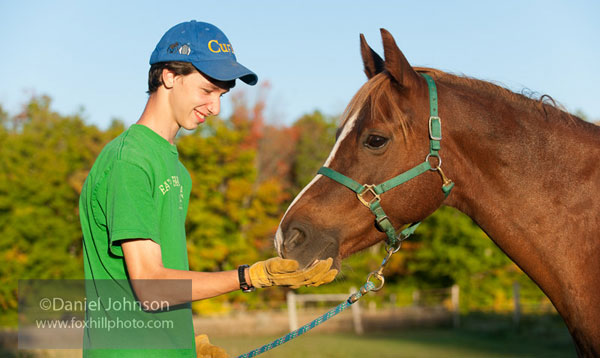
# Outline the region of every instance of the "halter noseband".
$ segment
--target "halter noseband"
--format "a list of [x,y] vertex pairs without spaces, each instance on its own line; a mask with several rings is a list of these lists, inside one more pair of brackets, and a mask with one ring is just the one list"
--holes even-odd
[[[438,102],[436,85],[433,79],[425,73],[420,74],[426,79],[429,91],[430,116],[429,121],[430,152],[426,157],[424,162],[379,185],[369,184],[362,185],[350,178],[328,167],[321,167],[317,173],[323,175],[347,187],[356,193],[359,200],[362,204],[369,208],[376,218],[375,220],[376,224],[381,230],[387,234],[387,244],[391,247],[395,247],[414,232],[421,222],[412,223],[406,228],[399,232],[396,230],[380,205],[380,195],[430,170],[438,172],[441,176],[443,181],[441,188],[446,198],[455,184],[446,177],[441,168],[441,159],[440,155],[442,134],[441,129],[441,120],[438,114]],[[433,168],[429,161],[431,157],[437,158],[437,164]],[[364,196],[368,191],[373,197],[369,200],[365,199]]]

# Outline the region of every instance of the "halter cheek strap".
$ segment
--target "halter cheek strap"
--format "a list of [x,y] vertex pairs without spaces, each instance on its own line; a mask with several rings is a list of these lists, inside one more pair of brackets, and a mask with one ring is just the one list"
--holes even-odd
[[[384,211],[380,204],[380,195],[430,170],[438,172],[441,176],[443,181],[441,188],[446,198],[455,184],[446,177],[441,168],[441,159],[440,155],[442,134],[441,129],[441,120],[438,114],[438,103],[436,86],[434,81],[428,74],[420,73],[427,81],[429,92],[429,101],[430,107],[429,128],[430,150],[424,162],[379,185],[369,184],[362,185],[350,178],[328,167],[321,167],[317,173],[328,177],[333,180],[347,187],[356,193],[357,197],[362,204],[368,207],[375,216],[376,223],[381,230],[387,234],[387,244],[393,247],[414,233],[420,222],[413,223],[403,230],[399,232],[396,230]],[[437,160],[436,166],[433,168],[429,159],[434,156]],[[368,199],[365,197],[368,193],[372,197]]]

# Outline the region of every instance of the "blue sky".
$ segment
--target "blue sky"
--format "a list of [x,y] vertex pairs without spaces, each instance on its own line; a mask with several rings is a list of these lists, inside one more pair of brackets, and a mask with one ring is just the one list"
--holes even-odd
[[[1,58],[0,104],[13,115],[34,94],[47,94],[53,98],[53,108],[63,114],[73,114],[83,107],[87,121],[104,127],[115,117],[129,124],[136,122],[145,105],[149,56],[163,33],[177,23],[193,19],[214,23],[226,33],[234,47],[239,61],[257,73],[261,84],[269,81],[266,115],[271,123],[290,124],[303,114],[318,109],[329,115],[339,115],[354,93],[365,81],[359,51],[359,34],[364,33],[373,48],[382,53],[379,27],[388,29],[411,64],[432,67],[495,82],[517,92],[525,89],[552,96],[571,111],[581,110],[594,120],[599,120],[600,48],[600,1],[569,1],[377,1],[173,1],[20,1],[0,1],[0,35],[3,51]],[[240,82],[233,91],[244,91],[251,100],[261,91]],[[222,115],[230,114],[230,101],[224,96]]]

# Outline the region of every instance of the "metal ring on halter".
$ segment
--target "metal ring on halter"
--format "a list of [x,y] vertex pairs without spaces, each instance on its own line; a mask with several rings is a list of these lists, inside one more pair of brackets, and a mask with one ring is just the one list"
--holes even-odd
[[397,252],[401,249],[402,243],[404,239],[403,237],[402,239],[398,239],[395,245],[396,246],[388,245],[387,244],[386,251],[389,253],[393,254]]
[[374,271],[370,273],[367,278],[367,282],[370,282],[372,277],[374,276],[376,279],[380,281],[380,285],[372,289],[372,291],[379,291],[384,285],[385,280],[383,275],[376,271]]
[[[441,168],[442,163],[442,159],[441,158],[438,154],[434,154],[433,156],[437,158],[438,159],[438,163],[436,167],[429,168],[431,169],[429,170],[436,171],[440,168]],[[429,162],[430,157],[433,155],[431,153],[427,155],[425,161],[428,162]]]

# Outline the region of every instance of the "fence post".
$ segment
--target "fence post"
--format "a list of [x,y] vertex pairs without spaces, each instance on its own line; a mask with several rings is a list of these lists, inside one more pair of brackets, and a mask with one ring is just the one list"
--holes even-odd
[[517,326],[519,325],[521,316],[520,292],[520,286],[518,282],[514,280],[513,285],[514,309],[513,316],[513,323]]
[[458,285],[454,284],[451,288],[451,299],[452,303],[453,319],[453,327],[457,329],[460,325],[460,319],[459,300],[460,290]]
[[392,310],[396,310],[397,299],[397,295],[393,293],[391,293],[389,297],[389,302],[392,308]]
[[[358,335],[362,335],[364,331],[363,330],[360,311],[359,301],[358,301],[351,305],[353,319],[354,329],[356,334]],[[350,292],[352,294],[356,293],[357,291],[356,287],[351,287]]]
[[286,296],[287,300],[288,309],[289,325],[290,332],[294,331],[294,330],[298,329],[298,325],[296,307],[296,299],[295,295],[293,291],[288,291]]
[[413,306],[417,306],[420,305],[420,292],[419,290],[415,290],[412,292],[412,296]]
[[368,309],[369,313],[374,314],[376,313],[377,309],[377,305],[375,301],[370,301],[368,307]]

